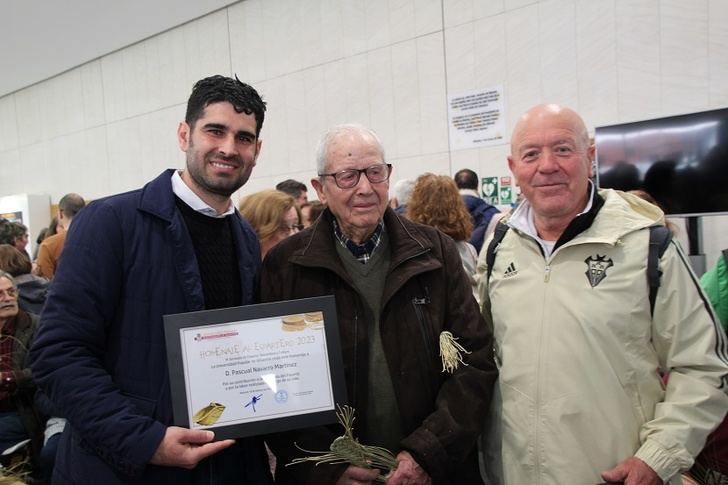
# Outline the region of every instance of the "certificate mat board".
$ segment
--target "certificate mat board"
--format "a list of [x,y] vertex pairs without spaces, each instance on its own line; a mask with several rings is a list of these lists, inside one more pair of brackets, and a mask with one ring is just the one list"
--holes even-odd
[[175,425],[193,429],[212,429],[216,440],[243,437],[327,424],[336,422],[336,405],[346,404],[346,393],[334,296],[323,296],[303,299],[169,315],[164,316],[166,346]]

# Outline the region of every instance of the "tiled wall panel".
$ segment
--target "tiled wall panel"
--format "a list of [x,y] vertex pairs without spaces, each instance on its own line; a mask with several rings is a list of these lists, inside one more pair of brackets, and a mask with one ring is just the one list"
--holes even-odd
[[[0,135],[0,153],[17,149],[19,145],[18,134],[18,126],[15,105],[16,100],[14,95],[10,95],[0,98]],[[3,168],[0,165],[0,170]]]
[[[447,112],[447,95],[503,86],[507,133],[527,107],[546,101],[568,104],[582,114],[590,130],[597,126],[728,106],[728,3],[723,0],[347,0],[246,0],[108,55],[0,99],[0,193],[49,192],[54,202],[71,189],[93,198],[138,187],[166,167],[184,165],[184,155],[177,147],[176,130],[193,82],[207,75],[234,73],[260,90],[269,107],[262,135],[263,149],[253,176],[241,194],[268,187],[289,176],[307,181],[315,174],[315,148],[320,135],[332,124],[351,121],[367,124],[379,132],[391,162],[396,164],[393,181],[428,171],[445,174],[469,166],[483,175],[507,175],[508,139],[498,146],[450,151]],[[726,242],[718,240],[728,227],[725,219],[716,218],[705,224],[709,256]]]

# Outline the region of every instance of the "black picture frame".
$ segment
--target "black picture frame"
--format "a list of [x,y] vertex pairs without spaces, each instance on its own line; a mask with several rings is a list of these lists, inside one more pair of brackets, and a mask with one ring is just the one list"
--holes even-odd
[[323,312],[323,332],[328,359],[329,383],[334,400],[331,409],[313,412],[305,411],[298,415],[267,418],[244,423],[212,425],[202,428],[214,431],[216,440],[245,437],[329,424],[337,422],[336,406],[346,404],[347,398],[334,295],[325,296],[244,306],[167,315],[163,316],[166,345],[167,360],[171,391],[174,425],[191,429],[192,425],[188,402],[188,388],[181,331],[192,329],[204,330],[208,326],[234,323],[240,325],[266,318],[272,318],[316,312]]

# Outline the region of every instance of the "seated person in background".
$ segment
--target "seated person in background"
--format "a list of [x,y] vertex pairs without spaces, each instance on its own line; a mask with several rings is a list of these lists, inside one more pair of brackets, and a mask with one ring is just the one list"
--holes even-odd
[[40,314],[47,295],[48,287],[50,283],[47,279],[31,274],[32,265],[26,254],[22,253],[14,247],[3,243],[0,247],[0,270],[7,272],[14,278],[19,293],[18,298],[18,306],[24,311],[38,315]]
[[293,197],[278,190],[268,189],[251,194],[243,198],[239,207],[240,212],[243,216],[253,227],[260,241],[261,253],[261,258],[264,258],[268,251],[282,240],[301,230],[300,214]]
[[35,387],[27,361],[27,352],[34,337],[37,326],[38,317],[19,309],[17,297],[18,293],[13,276],[0,270],[0,453],[26,439],[31,439],[31,449],[34,456],[40,451],[42,443],[42,430],[41,421],[33,405]]
[[45,426],[43,433],[43,441],[41,450],[37,458],[37,462],[41,476],[45,485],[51,484],[53,471],[59,442],[66,425],[66,419],[60,417],[57,409],[42,391],[38,390],[35,396],[35,407],[42,417],[48,417]]
[[406,217],[412,221],[431,226],[443,232],[454,239],[464,267],[472,285],[475,283],[474,277],[477,263],[477,253],[475,249],[469,242],[473,229],[473,224],[470,215],[454,181],[450,177],[431,174],[425,174],[417,178],[407,206]]

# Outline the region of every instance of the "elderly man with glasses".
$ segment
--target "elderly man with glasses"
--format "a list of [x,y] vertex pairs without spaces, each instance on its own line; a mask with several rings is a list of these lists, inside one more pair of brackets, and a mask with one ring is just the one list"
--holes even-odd
[[[320,200],[329,207],[314,224],[271,249],[261,272],[261,298],[266,302],[335,294],[349,404],[356,409],[355,435],[362,443],[386,447],[397,455],[397,466],[388,479],[387,484],[480,483],[474,444],[483,420],[497,373],[492,356],[492,333],[481,318],[453,240],[434,229],[399,218],[388,206],[388,188],[392,166],[385,162],[383,147],[374,131],[358,125],[343,125],[332,128],[321,140],[317,153],[318,177],[311,180]],[[304,454],[300,449],[325,450],[342,431],[339,426],[311,428],[272,436],[267,441],[277,457],[276,484],[303,483],[331,484],[372,483],[380,472],[348,465],[284,466]],[[460,360],[443,370],[441,340],[450,333],[461,347]]]
[[27,352],[36,330],[38,318],[19,309],[17,287],[12,275],[0,270],[0,453],[25,440],[31,439],[34,453],[38,453],[42,444],[42,430],[40,420],[33,405],[35,387],[27,361]]

